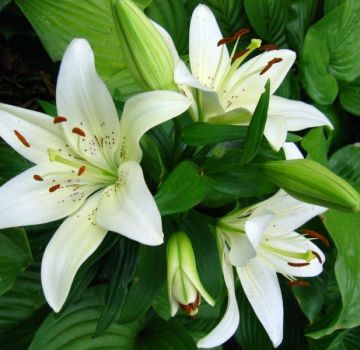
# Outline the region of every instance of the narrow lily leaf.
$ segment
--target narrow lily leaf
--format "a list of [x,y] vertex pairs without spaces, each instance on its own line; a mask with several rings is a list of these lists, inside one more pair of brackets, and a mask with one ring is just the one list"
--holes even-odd
[[29,265],[32,260],[32,256],[26,235],[25,230],[15,228],[17,229],[6,229],[0,231],[0,295],[4,294],[7,291],[13,286],[19,273],[24,270]]
[[265,91],[261,96],[257,106],[252,117],[246,136],[244,148],[244,154],[242,158],[242,163],[247,163],[251,161],[255,157],[259,150],[265,127],[267,116],[268,109],[269,105],[270,91],[270,81],[268,80],[265,86]]
[[125,323],[132,322],[144,315],[151,306],[157,295],[164,285],[165,284],[166,270],[165,245],[154,247],[152,247],[141,245],[139,251],[139,262],[133,279],[128,291],[121,313],[118,318],[118,322]]
[[109,284],[105,304],[99,319],[94,336],[98,336],[104,333],[109,327],[119,313],[120,313],[125,301],[128,290],[128,286],[134,275],[137,262],[138,243],[122,238],[118,243],[114,249],[112,250],[107,264],[110,284]]
[[360,2],[356,0],[348,0],[330,12],[308,30],[304,43],[304,48],[301,62],[303,85],[305,89],[312,99],[321,104],[331,104],[335,99],[339,91],[338,80],[350,82],[359,76],[360,66],[360,62],[358,58],[358,53],[360,49],[360,41],[357,39],[360,34],[360,23],[358,19],[360,11]]
[[184,128],[182,132],[182,141],[187,144],[192,145],[204,145],[213,144],[225,141],[244,140],[246,135],[247,127],[234,125],[221,125],[217,124],[197,123],[193,123]]
[[158,207],[162,215],[166,215],[176,213],[187,211],[199,203],[205,196],[207,186],[196,165],[189,161],[184,161],[178,165],[164,182],[161,187],[155,198]]
[[37,99],[38,104],[40,105],[44,112],[46,114],[54,117],[58,115],[55,103],[53,103],[43,100],[39,99],[38,101]]

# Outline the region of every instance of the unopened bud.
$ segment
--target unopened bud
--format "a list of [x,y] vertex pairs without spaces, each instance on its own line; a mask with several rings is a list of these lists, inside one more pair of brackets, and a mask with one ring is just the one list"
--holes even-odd
[[352,211],[356,212],[360,211],[360,195],[350,184],[323,166],[313,161],[306,159],[294,159],[296,160],[276,161],[270,161],[261,165],[262,169],[271,181],[283,189],[292,196],[302,201],[318,205],[325,207],[337,209],[345,211]]
[[142,11],[138,8],[136,4],[129,0],[113,0],[113,15],[117,30],[123,49],[128,67],[133,77],[140,85],[144,90],[177,90],[174,80],[174,62],[170,51],[164,39],[160,33]]
[[176,313],[179,306],[187,313],[192,316],[198,312],[198,307],[201,301],[201,296],[212,306],[216,303],[206,291],[201,282],[197,271],[195,257],[191,243],[187,235],[183,232],[177,232],[170,237],[167,246],[167,267],[168,293],[170,304],[170,312],[173,317]]

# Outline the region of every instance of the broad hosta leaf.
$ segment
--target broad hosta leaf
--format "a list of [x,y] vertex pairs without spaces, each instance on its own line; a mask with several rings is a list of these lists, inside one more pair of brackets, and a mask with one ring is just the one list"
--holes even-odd
[[96,338],[92,338],[104,301],[105,290],[101,286],[88,290],[82,298],[68,310],[57,317],[53,314],[49,315],[37,332],[31,345],[28,350],[58,350],[62,349],[73,350],[88,350],[121,349],[128,350],[149,349],[180,350],[195,349],[195,344],[182,327],[171,322],[167,322],[153,316],[144,317],[139,319],[134,322],[126,324],[113,323],[105,333]]
[[169,214],[187,211],[200,202],[205,197],[206,191],[206,184],[197,166],[193,163],[189,161],[184,161],[177,166],[161,186],[159,191],[155,197],[157,205],[162,215],[167,215]]
[[12,287],[19,273],[25,269],[29,265],[32,260],[32,257],[25,230],[17,228],[9,229],[0,230],[0,295],[2,295]]
[[265,86],[265,91],[261,96],[259,101],[256,107],[249,126],[247,132],[245,140],[244,151],[242,159],[242,163],[247,163],[251,161],[255,157],[259,150],[267,118],[267,113],[269,104],[270,92],[270,81],[268,81]]
[[324,3],[324,12],[325,14],[333,10],[340,5],[346,1],[348,0],[325,0]]
[[229,36],[233,34],[240,29],[248,26],[248,20],[247,20],[243,4],[245,0],[184,0],[185,5],[187,9],[190,16],[194,8],[199,4],[204,4],[210,7],[217,19],[219,25],[221,29],[223,36]]
[[252,26],[260,37],[266,41],[280,46],[286,44],[286,25],[289,14],[289,9],[291,2],[290,0],[244,0],[244,6],[248,17]]
[[119,318],[119,322],[124,323],[131,322],[145,314],[150,307],[157,295],[164,285],[166,276],[165,244],[157,247],[152,247],[141,245],[139,252],[139,260],[136,272],[128,292],[121,314]]
[[360,42],[358,38],[360,35],[360,21],[358,20],[360,13],[360,2],[356,0],[348,0],[329,13],[318,22],[310,28],[306,35],[304,45],[303,55],[301,61],[301,69],[304,88],[314,101],[323,104],[329,104],[334,101],[338,93],[338,80],[350,82],[359,76],[360,68],[360,62],[358,55],[360,48]]
[[7,5],[13,0],[0,0],[0,11]]
[[0,297],[0,348],[3,350],[22,350],[27,348],[38,326],[49,311],[45,305],[45,300],[42,293],[40,281],[40,266],[35,265],[20,274],[13,288]]
[[307,158],[318,162],[325,166],[328,166],[327,152],[329,147],[328,142],[324,134],[324,128],[313,128],[304,136],[301,142],[301,146],[307,151]]
[[[290,99],[295,100],[299,100],[300,98],[300,88],[298,80],[295,76],[295,74],[291,71],[289,71],[285,78],[276,92],[276,95]],[[289,134],[288,132],[288,136],[289,138]]]
[[153,0],[151,4],[148,7],[145,12],[147,16],[159,24],[167,30],[171,36],[180,55],[187,53],[188,47],[189,20],[182,0]]
[[355,115],[360,116],[360,79],[357,79],[357,80],[350,84],[343,84],[340,89],[340,93],[339,96],[341,104],[345,110]]
[[342,331],[336,332],[330,336],[324,337],[318,340],[310,340],[309,342],[310,346],[310,350],[351,350],[360,348],[360,327]]
[[302,49],[304,39],[306,32],[312,23],[321,2],[314,0],[292,0],[290,7],[289,18],[288,22],[286,26],[287,32],[287,38],[291,48],[295,49],[296,51],[300,53]]

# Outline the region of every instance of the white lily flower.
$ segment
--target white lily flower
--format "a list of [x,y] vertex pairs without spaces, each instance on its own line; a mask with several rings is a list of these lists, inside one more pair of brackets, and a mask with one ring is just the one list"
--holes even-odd
[[142,156],[139,141],[142,135],[151,128],[184,112],[190,104],[187,98],[175,92],[163,91],[154,91],[135,96],[127,101],[120,122],[110,94],[95,70],[94,55],[88,42],[83,39],[76,39],[71,42],[64,55],[57,82],[56,99],[59,116],[55,118],[40,113],[0,103],[0,136],[21,155],[36,165],[9,181],[0,188],[0,228],[40,224],[68,217],[54,234],[44,253],[41,275],[44,293],[48,303],[58,313],[65,301],[76,273],[80,266],[97,248],[109,229],[144,244],[157,245],[163,242],[161,217],[154,200],[145,182],[142,170],[139,164]]
[[[324,212],[326,208],[307,204],[297,200],[281,190],[272,197],[265,201],[248,208],[230,214],[220,220],[218,226],[218,231],[224,238],[230,248],[229,259],[231,264],[235,266],[244,291],[257,316],[267,332],[275,348],[281,343],[283,335],[283,306],[281,293],[276,273],[281,273],[292,282],[296,281],[296,277],[311,277],[321,274],[325,257],[321,250],[309,239],[298,233],[293,231],[315,216]],[[312,231],[307,231],[309,235]]]
[[[164,29],[156,25],[168,45],[176,66],[174,76],[175,81],[187,96],[196,102],[192,107],[193,119],[200,121],[214,123],[226,123],[242,125],[248,125],[252,115],[268,80],[270,80],[271,94],[267,120],[264,133],[269,142],[275,150],[279,150],[282,146],[286,139],[287,131],[296,131],[312,127],[327,125],[332,129],[332,125],[325,115],[311,105],[298,101],[294,101],[273,95],[281,84],[294,62],[296,56],[293,51],[284,49],[275,49],[270,45],[261,46],[261,40],[253,39],[246,49],[236,52],[238,42],[230,55],[225,43],[237,40],[248,31],[242,29],[230,38],[223,38],[215,18],[210,9],[204,5],[198,5],[194,11],[191,20],[189,42],[189,56],[191,73],[185,64],[180,59],[170,36]],[[247,57],[256,49],[266,51],[242,64]],[[197,89],[194,93],[189,87]]]

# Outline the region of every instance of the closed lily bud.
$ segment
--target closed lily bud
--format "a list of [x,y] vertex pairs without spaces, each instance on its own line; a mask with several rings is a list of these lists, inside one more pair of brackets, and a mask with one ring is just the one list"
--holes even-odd
[[177,90],[174,80],[174,62],[170,51],[167,44],[162,36],[152,23],[138,7],[136,4],[129,0],[114,0],[112,5],[114,19],[116,27],[123,49],[128,67],[131,73],[140,86],[146,90]]
[[330,208],[339,209],[339,210],[356,212],[360,211],[360,195],[350,184],[323,166],[313,161],[306,159],[293,159],[295,160],[277,161],[270,161],[261,165],[264,172],[270,180],[283,189],[292,196],[302,201]]
[[185,312],[192,316],[197,314],[199,305],[202,297],[207,301],[207,303],[213,306],[215,302],[211,296],[206,291],[201,282],[197,271],[195,257],[191,243],[187,235],[183,232],[177,232],[170,237],[167,246],[167,268],[168,290],[168,294],[170,305],[170,311],[172,316],[174,316],[180,306]]

